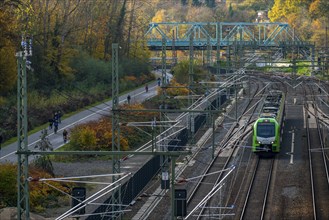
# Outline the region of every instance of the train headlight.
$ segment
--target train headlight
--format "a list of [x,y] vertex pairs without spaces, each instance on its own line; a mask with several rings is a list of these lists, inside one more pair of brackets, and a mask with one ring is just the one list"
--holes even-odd
[[258,141],[258,144],[261,144],[261,141]]

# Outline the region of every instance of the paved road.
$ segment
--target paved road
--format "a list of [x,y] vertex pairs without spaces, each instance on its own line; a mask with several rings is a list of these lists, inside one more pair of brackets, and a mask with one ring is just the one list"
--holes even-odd
[[[62,132],[65,129],[69,129],[75,126],[75,125],[98,119],[104,115],[108,115],[112,106],[112,101],[106,102],[86,110],[80,112],[70,117],[65,119],[59,124],[59,128],[57,134],[54,134],[53,130],[48,131],[48,138],[52,145],[53,149],[57,149],[64,145],[63,141]],[[119,97],[119,104],[127,103],[127,95],[130,94],[131,98],[131,103],[140,102],[144,100],[155,96],[156,94],[157,82],[153,82],[148,85],[149,90],[146,94],[144,86],[135,90],[125,94]],[[0,163],[8,162],[17,163],[17,157],[16,153],[17,149],[17,142],[16,142],[2,148],[0,152]],[[28,137],[28,149],[33,150],[37,142],[40,141],[41,131],[40,131],[33,134]],[[157,76],[161,72],[156,72]],[[171,75],[168,74],[170,79]]]

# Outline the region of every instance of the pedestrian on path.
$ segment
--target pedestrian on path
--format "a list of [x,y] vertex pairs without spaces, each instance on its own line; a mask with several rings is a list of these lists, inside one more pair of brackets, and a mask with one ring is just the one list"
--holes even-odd
[[50,119],[48,120],[49,124],[49,130],[52,130],[53,124],[53,119]]
[[146,94],[148,91],[148,83],[147,85],[146,83],[145,88]]
[[54,133],[56,134],[58,130],[58,120],[54,120]]
[[57,121],[58,123],[58,114],[57,110],[54,114],[53,120],[55,121],[53,122]]
[[66,129],[64,129],[63,134],[63,139],[64,143],[66,143],[68,138],[68,133]]
[[59,110],[57,113],[58,122],[60,125],[61,122],[62,112]]
[[131,98],[131,97],[128,93],[127,100],[128,104],[130,104]]

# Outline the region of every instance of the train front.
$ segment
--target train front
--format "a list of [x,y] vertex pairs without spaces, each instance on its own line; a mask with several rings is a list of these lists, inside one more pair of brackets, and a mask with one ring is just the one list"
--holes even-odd
[[278,122],[273,118],[259,118],[255,123],[253,129],[253,141],[252,148],[253,152],[259,153],[260,152],[276,153],[280,151],[279,126]]

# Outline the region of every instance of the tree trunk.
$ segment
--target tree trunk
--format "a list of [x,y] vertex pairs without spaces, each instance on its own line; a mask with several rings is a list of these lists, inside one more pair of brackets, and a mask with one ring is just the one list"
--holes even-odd
[[131,5],[130,20],[129,19],[128,33],[126,47],[126,52],[129,57],[130,52],[130,48],[131,34],[133,25],[135,9],[135,2],[136,4],[135,0],[132,0]]
[[109,15],[109,19],[107,23],[108,32],[106,34],[104,42],[104,59],[109,59],[110,50],[111,34],[112,31],[116,29],[114,28],[112,28],[113,22],[113,18],[115,17],[115,13],[117,9],[118,5],[118,0],[113,0],[113,4],[108,4],[108,11],[110,11],[110,5],[112,5],[111,11]]

